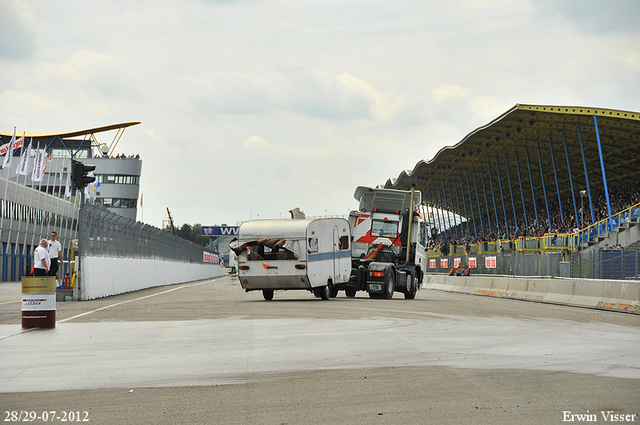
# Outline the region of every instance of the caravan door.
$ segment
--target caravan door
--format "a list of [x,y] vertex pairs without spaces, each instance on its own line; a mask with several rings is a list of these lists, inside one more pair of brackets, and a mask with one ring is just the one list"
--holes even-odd
[[333,261],[332,260],[333,265],[332,281],[335,285],[340,282],[340,259],[338,254],[340,249],[339,244],[339,236],[340,238],[339,231],[337,224],[333,229],[333,251],[332,253]]

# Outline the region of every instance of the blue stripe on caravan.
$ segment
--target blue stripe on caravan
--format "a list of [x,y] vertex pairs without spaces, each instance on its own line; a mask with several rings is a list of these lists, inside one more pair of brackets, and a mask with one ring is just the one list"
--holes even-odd
[[331,252],[329,253],[313,254],[309,254],[306,261],[311,262],[317,261],[330,260],[336,258],[351,258],[351,251],[340,251],[335,253]]

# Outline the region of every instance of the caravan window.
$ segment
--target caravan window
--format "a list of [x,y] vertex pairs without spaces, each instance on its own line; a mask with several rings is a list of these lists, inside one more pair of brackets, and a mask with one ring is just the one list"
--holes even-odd
[[316,238],[308,238],[308,247],[309,253],[314,253],[318,252],[318,239]]
[[371,232],[371,236],[376,237],[397,238],[398,234],[398,221],[378,220],[373,219],[372,222]]
[[262,239],[248,246],[248,254],[247,256],[249,261],[280,260],[297,260],[300,255],[300,246],[299,241],[279,239]]
[[349,236],[345,235],[345,236],[340,237],[339,242],[339,249],[344,250],[350,249],[349,248]]

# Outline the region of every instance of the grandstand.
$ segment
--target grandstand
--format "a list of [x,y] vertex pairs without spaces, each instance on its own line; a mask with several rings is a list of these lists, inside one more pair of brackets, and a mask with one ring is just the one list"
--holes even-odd
[[476,273],[607,278],[639,278],[638,260],[640,200],[640,113],[602,108],[518,104],[486,125],[474,130],[453,147],[443,147],[432,160],[418,162],[415,167],[386,182],[386,188],[407,189],[413,185],[421,191],[428,206],[452,212],[467,219],[453,227],[437,221],[433,224],[440,230],[429,253],[427,271],[446,272],[455,263],[476,264]]

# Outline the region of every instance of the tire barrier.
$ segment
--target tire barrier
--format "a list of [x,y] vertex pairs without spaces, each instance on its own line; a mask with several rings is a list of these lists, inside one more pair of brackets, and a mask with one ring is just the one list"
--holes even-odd
[[23,277],[22,282],[22,328],[29,328],[38,327],[47,328],[54,328],[56,321],[56,284],[55,277]]
[[494,276],[475,276],[469,277],[438,275],[430,274],[425,276],[424,288],[434,290],[513,299],[590,308],[629,313],[640,314],[640,281],[624,281],[573,279],[518,278]]

